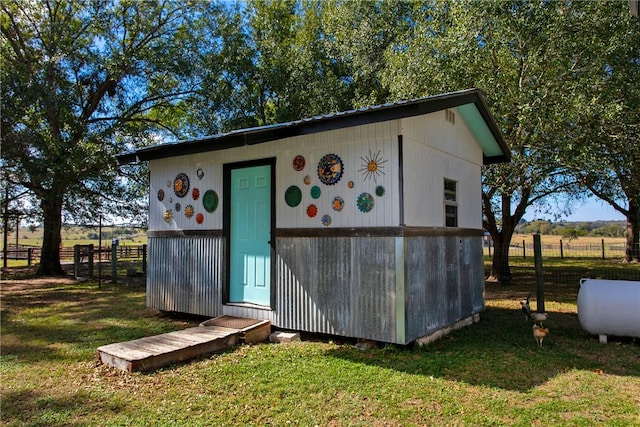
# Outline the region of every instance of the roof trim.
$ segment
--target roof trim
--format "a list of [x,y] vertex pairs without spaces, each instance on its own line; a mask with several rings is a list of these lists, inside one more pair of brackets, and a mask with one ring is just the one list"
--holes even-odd
[[362,125],[417,116],[473,103],[486,124],[485,137],[490,135],[499,148],[500,154],[483,155],[484,164],[490,164],[510,161],[511,154],[480,90],[476,89],[467,90],[405,101],[380,105],[283,123],[253,128],[242,129],[201,138],[159,144],[142,148],[117,155],[118,163],[123,164],[219,150],[263,143],[275,140]]

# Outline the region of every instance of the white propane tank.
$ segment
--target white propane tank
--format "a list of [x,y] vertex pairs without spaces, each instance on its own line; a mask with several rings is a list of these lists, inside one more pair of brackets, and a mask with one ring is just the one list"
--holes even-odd
[[581,279],[577,302],[579,322],[584,330],[593,335],[599,335],[600,342],[606,343],[608,335],[630,337],[640,337],[640,281],[607,280],[595,279]]

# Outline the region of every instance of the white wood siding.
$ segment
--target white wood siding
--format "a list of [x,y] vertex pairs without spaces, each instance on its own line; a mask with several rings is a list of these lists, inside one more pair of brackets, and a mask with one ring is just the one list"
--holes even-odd
[[445,121],[445,110],[428,115],[401,120],[401,132],[403,136],[404,209],[406,226],[437,227],[444,227],[443,183],[445,178],[457,181],[458,227],[478,229],[482,229],[481,183],[482,149],[464,123],[460,115],[456,113],[456,124]]
[[[223,215],[223,164],[276,157],[276,227],[281,228],[324,228],[321,220],[324,214],[331,216],[331,227],[374,227],[399,225],[398,120],[284,139],[257,145],[151,161],[149,230],[199,230],[222,229]],[[317,172],[318,163],[322,156],[330,153],[338,155],[344,163],[342,178],[334,186],[320,183]],[[303,192],[302,202],[296,207],[287,206],[284,198],[285,190],[292,185],[297,185]],[[189,193],[181,198],[173,192],[173,182],[179,173],[187,174],[190,181]],[[373,176],[366,180],[362,169],[366,167],[365,160],[373,156],[382,159],[380,172],[374,181]],[[204,210],[201,199],[209,188],[218,194],[219,204],[215,212],[209,213]],[[356,203],[357,198],[363,191],[371,194],[375,201],[374,208],[368,213],[359,212]],[[296,155],[303,155],[307,163],[302,171],[294,171],[292,163]],[[343,211],[336,211],[331,207],[335,196],[341,196],[345,201]],[[307,217],[306,208],[311,202],[317,206],[318,212],[314,218]],[[187,218],[184,213],[188,204],[194,205],[195,213],[192,218]],[[321,196],[314,200],[309,193],[314,185],[320,188]],[[192,191],[195,186],[201,191],[198,200],[193,200]],[[381,197],[376,195],[376,186],[382,186],[386,193]],[[164,221],[164,212],[169,209],[173,215],[170,221]],[[201,225],[196,222],[196,214],[202,212],[204,219]],[[164,199],[160,201],[157,194],[161,188],[164,192]],[[308,174],[312,182],[306,186],[303,178]],[[197,177],[199,168],[204,174],[201,180]],[[353,189],[346,186],[349,181],[355,182]],[[176,203],[180,203],[180,210],[176,211]]]

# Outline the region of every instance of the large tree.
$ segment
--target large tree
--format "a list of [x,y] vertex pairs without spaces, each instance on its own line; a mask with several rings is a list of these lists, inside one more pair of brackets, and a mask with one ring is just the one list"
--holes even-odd
[[606,36],[593,31],[603,30],[603,25],[593,25],[592,31],[576,32],[574,23],[578,20],[585,29],[600,20],[610,22],[622,18],[622,2],[612,3],[605,12],[591,13],[605,5],[586,2],[475,1],[471,2],[435,2],[418,6],[414,29],[403,50],[389,53],[395,66],[388,71],[388,80],[395,97],[404,97],[456,90],[469,87],[479,87],[486,93],[488,101],[513,155],[512,163],[485,167],[483,177],[483,198],[484,226],[493,238],[495,249],[490,276],[506,285],[510,282],[509,247],[515,228],[527,210],[562,192],[576,192],[576,181],[572,175],[567,174],[558,152],[568,143],[568,132],[557,124],[568,122],[581,107],[577,99],[583,99],[590,88],[568,83],[592,68],[591,57],[605,52],[587,52],[593,45],[590,39]]
[[60,264],[59,251],[63,213],[90,216],[106,206],[116,207],[118,216],[126,213],[127,192],[136,188],[136,181],[119,175],[114,155],[128,147],[154,140],[177,124],[173,111],[182,99],[195,90],[197,84],[191,78],[192,52],[210,36],[201,33],[201,21],[216,12],[213,4],[173,0],[157,2],[119,0],[78,1],[48,0],[29,2],[17,0],[6,0],[1,3],[0,32],[0,53],[2,61],[2,166],[8,175],[8,184],[27,189],[41,210],[44,234],[39,275],[64,274]]
[[588,3],[584,12],[597,18],[591,21],[576,20],[567,24],[577,33],[598,34],[587,39],[589,47],[581,52],[590,65],[574,75],[564,83],[579,89],[581,96],[570,100],[575,106],[569,110],[574,113],[558,126],[558,131],[569,135],[567,143],[554,153],[562,164],[594,195],[609,204],[627,219],[625,261],[640,261],[640,83],[640,21],[628,13],[624,4],[612,2],[604,4]]

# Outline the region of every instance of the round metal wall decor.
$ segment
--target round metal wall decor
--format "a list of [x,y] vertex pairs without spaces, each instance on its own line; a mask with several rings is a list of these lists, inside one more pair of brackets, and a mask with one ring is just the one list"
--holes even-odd
[[321,190],[320,187],[316,186],[313,186],[311,189],[310,194],[313,199],[317,199],[319,198],[321,194]]
[[204,176],[204,172],[202,168],[198,168],[196,174],[199,180],[201,180]]
[[334,198],[332,202],[332,208],[336,211],[342,211],[343,208],[345,203],[343,198],[338,196]]
[[196,220],[197,224],[202,224],[204,220],[204,215],[202,213],[198,213],[196,216]]
[[174,180],[173,184],[174,192],[178,197],[184,197],[188,193],[190,184],[189,179],[187,175],[183,173],[179,173]]
[[320,160],[318,164],[318,176],[321,182],[326,185],[333,185],[339,181],[342,176],[343,172],[343,163],[339,156],[335,154],[325,154]]
[[194,201],[199,199],[200,194],[200,190],[197,188],[193,188],[192,193],[192,197]]
[[293,160],[292,164],[295,171],[300,171],[304,169],[306,162],[305,158],[301,155],[297,155]]
[[170,210],[165,210],[163,216],[165,222],[170,222],[172,218],[172,211]]
[[218,205],[218,197],[217,193],[213,190],[207,190],[204,194],[202,200],[204,209],[208,212],[211,213],[215,211]]
[[327,227],[331,224],[332,220],[330,216],[328,215],[323,215],[323,216],[321,219],[321,223],[326,227]]
[[375,192],[376,196],[380,197],[384,196],[385,192],[385,188],[382,186],[380,185],[375,188]]
[[357,206],[360,211],[364,213],[368,213],[369,212],[373,209],[374,205],[374,200],[370,193],[362,193],[358,196],[357,201]]
[[159,189],[161,190],[158,190],[157,197],[159,201],[163,201],[165,196],[164,190],[163,189]]
[[302,199],[302,193],[301,189],[297,186],[293,185],[288,188],[285,192],[285,201],[287,205],[291,207],[295,207],[299,205]]
[[306,175],[303,180],[304,184],[306,185],[310,185],[311,181],[311,177],[308,175]]
[[189,220],[193,216],[195,211],[193,205],[190,204],[186,206],[184,211],[185,217],[187,217]]
[[307,207],[306,212],[308,216],[308,217],[312,218],[316,216],[318,212],[318,209],[316,205],[312,204]]
[[175,211],[178,212],[181,210],[181,205],[180,203],[176,203],[175,206]]

